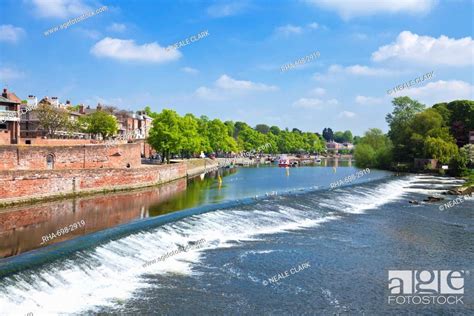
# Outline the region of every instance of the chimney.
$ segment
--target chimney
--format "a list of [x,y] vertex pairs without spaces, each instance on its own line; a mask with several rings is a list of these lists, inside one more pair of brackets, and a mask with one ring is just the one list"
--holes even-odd
[[7,88],[4,88],[3,90],[2,97],[7,98],[8,98]]
[[99,111],[102,110],[102,106],[99,102],[96,109]]
[[79,107],[79,113],[84,114],[85,114],[84,107],[84,106],[82,103]]

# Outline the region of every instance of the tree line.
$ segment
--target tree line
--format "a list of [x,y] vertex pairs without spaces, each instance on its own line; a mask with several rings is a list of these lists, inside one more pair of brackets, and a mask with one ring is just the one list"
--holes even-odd
[[218,119],[210,119],[206,116],[197,117],[192,114],[181,116],[175,111],[168,109],[164,109],[159,113],[152,112],[148,106],[144,111],[153,118],[153,125],[149,133],[148,142],[167,162],[172,156],[176,155],[186,158],[195,156],[202,152],[207,153],[214,153],[218,155],[229,153],[249,152],[272,153],[319,153],[325,150],[325,141],[318,133],[304,132],[295,128],[291,131],[287,129],[283,130],[276,126],[270,126],[263,124],[259,124],[253,128],[244,122],[222,121]]
[[468,169],[474,167],[474,146],[469,144],[469,131],[474,131],[474,101],[466,100],[458,100],[447,103],[438,103],[429,108],[419,102],[405,96],[393,99],[392,103],[394,107],[393,112],[386,115],[386,120],[389,126],[389,131],[386,135],[379,129],[369,129],[359,141],[354,154],[356,165],[363,168],[368,167],[405,171],[413,170],[414,158],[437,159],[441,164],[448,165],[449,173],[457,176],[466,174]]

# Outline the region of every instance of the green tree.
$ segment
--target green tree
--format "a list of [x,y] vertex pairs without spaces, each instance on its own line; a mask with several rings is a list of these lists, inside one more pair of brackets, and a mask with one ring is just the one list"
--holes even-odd
[[336,131],[334,134],[334,141],[339,143],[343,143],[344,141],[344,133],[341,131]]
[[179,119],[179,128],[181,136],[181,141],[180,145],[181,155],[183,157],[189,158],[195,154],[199,153],[205,149],[203,145],[205,143],[202,135],[199,134],[199,127],[198,120],[191,114],[186,114],[185,116]]
[[323,138],[327,141],[330,142],[328,141],[334,140],[334,136],[333,132],[331,128],[324,128],[322,134]]
[[153,121],[153,125],[149,133],[148,142],[156,151],[161,153],[162,159],[169,163],[171,154],[179,153],[182,148],[181,122],[179,115],[174,110],[164,109],[161,113],[157,114]]
[[369,145],[367,144],[358,144],[355,149],[354,153],[354,157],[355,161],[357,167],[362,168],[372,167],[376,166],[377,163],[376,154],[375,150]]
[[455,176],[464,176],[468,174],[468,169],[467,167],[469,163],[469,154],[467,150],[467,148],[463,148],[459,150],[459,153],[452,156],[449,162],[449,167],[448,171],[450,175]]
[[352,143],[353,141],[353,136],[351,131],[350,130],[346,130],[343,135],[343,141],[345,142]]
[[85,116],[80,117],[81,123],[85,128],[85,131],[88,133],[101,135],[103,139],[109,138],[117,133],[118,129],[118,125],[116,117],[112,115],[107,113],[104,111],[99,110]]
[[410,145],[407,143],[410,139],[410,134],[408,128],[415,115],[423,110],[425,106],[417,101],[405,96],[395,98],[391,101],[394,107],[394,111],[386,116],[386,120],[389,125],[390,129],[388,134],[392,142],[394,147],[395,159],[398,161],[412,161],[412,155],[410,151]]
[[379,129],[374,128],[368,130],[360,140],[355,148],[354,155],[355,162],[358,167],[390,168],[393,162],[393,147],[389,138]]
[[275,135],[279,135],[279,134],[281,131],[279,127],[275,126],[271,126],[270,128],[270,132]]
[[448,142],[440,138],[436,138],[428,136],[424,143],[424,149],[423,147],[425,158],[429,158],[436,159],[444,164],[448,164],[452,157],[458,154],[458,148],[454,143]]
[[69,116],[67,111],[59,108],[55,107],[48,103],[40,103],[37,108],[36,111],[40,126],[46,131],[49,136],[54,136],[58,130],[64,131],[68,130],[69,124]]
[[263,134],[265,134],[269,133],[270,129],[270,127],[268,125],[264,124],[257,124],[255,128],[255,130]]
[[450,122],[449,126],[452,134],[456,140],[457,145],[461,147],[464,145],[469,143],[468,139],[469,131],[474,130],[474,101],[466,100],[458,100],[447,103],[447,107],[450,112]]
[[238,147],[236,141],[229,135],[229,131],[227,126],[223,122],[218,119],[213,120],[208,122],[208,132],[207,136],[209,140],[209,143],[212,149],[216,153],[221,153],[236,152]]

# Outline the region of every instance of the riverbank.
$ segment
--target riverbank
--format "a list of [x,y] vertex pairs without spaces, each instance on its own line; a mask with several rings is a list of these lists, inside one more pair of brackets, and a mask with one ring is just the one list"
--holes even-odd
[[210,159],[193,159],[165,165],[142,165],[136,168],[111,168],[64,170],[28,170],[0,171],[0,209],[8,206],[75,197],[91,195],[99,193],[114,192],[154,186],[170,182],[179,179],[205,173],[218,168],[218,162]]

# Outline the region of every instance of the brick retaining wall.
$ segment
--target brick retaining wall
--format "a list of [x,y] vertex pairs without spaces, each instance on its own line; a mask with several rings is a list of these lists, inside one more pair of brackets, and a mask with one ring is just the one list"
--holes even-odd
[[52,170],[78,169],[109,168],[127,168],[127,166],[132,168],[141,166],[141,144],[129,143],[131,144],[121,144],[113,146],[97,145],[65,146],[0,146],[0,170],[48,170],[47,158],[49,154],[53,157],[53,165]]
[[28,201],[53,197],[92,193],[96,192],[118,190],[143,187],[155,185],[186,177],[187,173],[186,163],[175,163],[177,164],[154,166],[145,165],[137,168],[111,169],[87,169],[65,170],[38,170],[32,171],[28,170],[20,171],[0,171],[0,205]]

